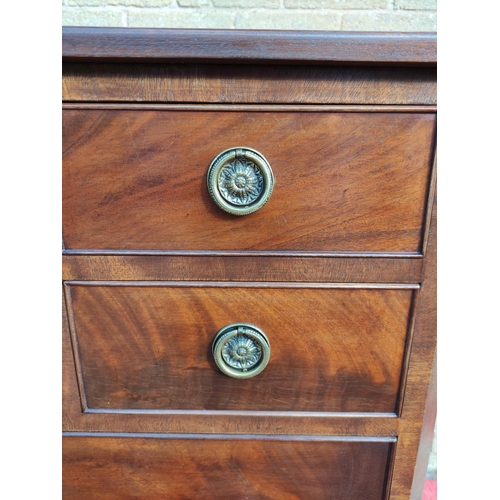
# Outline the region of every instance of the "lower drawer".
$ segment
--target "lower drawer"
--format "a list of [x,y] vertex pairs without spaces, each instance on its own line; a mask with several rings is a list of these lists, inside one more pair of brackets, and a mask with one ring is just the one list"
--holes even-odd
[[165,435],[158,437],[139,435],[128,435],[99,437],[70,435],[63,439],[63,496],[64,500],[88,498],[113,499],[135,498],[154,499],[303,499],[382,500],[385,496],[388,469],[395,438],[355,438],[290,436],[280,437],[199,435],[195,436]]
[[[414,289],[387,285],[323,285],[327,288],[316,288],[312,285],[273,284],[249,286],[221,283],[81,283],[67,284],[77,362],[86,411],[233,411],[340,412],[397,413]],[[236,323],[254,324],[267,334],[271,351],[269,363],[262,373],[247,379],[235,379],[223,374],[214,361],[212,343],[217,332],[224,327]]]

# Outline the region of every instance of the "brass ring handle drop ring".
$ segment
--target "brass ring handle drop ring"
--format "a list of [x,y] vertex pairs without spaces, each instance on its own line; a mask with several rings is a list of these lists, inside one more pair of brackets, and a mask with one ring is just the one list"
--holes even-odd
[[207,175],[207,184],[210,195],[218,207],[231,214],[241,216],[253,213],[260,209],[270,199],[275,183],[274,175],[269,164],[263,155],[257,151],[247,147],[234,147],[223,151],[216,156],[210,165]]
[[269,362],[271,351],[269,341],[263,331],[259,328],[253,325],[245,323],[236,323],[224,326],[216,335],[212,344],[212,352],[216,363],[218,367],[224,374],[234,378],[244,379],[253,377],[262,372]]

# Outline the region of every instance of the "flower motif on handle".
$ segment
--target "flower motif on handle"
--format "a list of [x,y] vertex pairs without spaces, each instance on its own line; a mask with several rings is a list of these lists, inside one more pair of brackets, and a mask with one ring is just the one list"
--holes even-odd
[[261,171],[253,162],[242,159],[238,159],[227,163],[221,170],[218,177],[218,184],[221,195],[229,202],[238,205],[246,205],[252,203],[259,197],[263,190],[263,177]]
[[222,356],[225,362],[231,367],[243,370],[247,370],[257,364],[262,355],[262,350],[260,345],[253,339],[243,334],[238,334],[238,335],[229,339],[224,345],[222,349]]

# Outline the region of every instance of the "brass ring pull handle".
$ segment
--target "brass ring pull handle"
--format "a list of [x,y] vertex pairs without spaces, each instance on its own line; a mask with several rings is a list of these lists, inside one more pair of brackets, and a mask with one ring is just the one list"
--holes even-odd
[[268,200],[272,193],[274,185],[274,176],[269,164],[262,154],[252,149],[245,147],[233,147],[218,154],[211,163],[207,175],[207,182],[209,193],[217,205],[222,209],[234,215],[248,215],[260,209]]
[[244,323],[236,323],[225,326],[218,332],[213,341],[212,346],[212,350],[215,361],[220,370],[225,374],[231,377],[241,379],[250,378],[260,373],[268,364],[270,357],[270,344],[264,332],[255,326]]

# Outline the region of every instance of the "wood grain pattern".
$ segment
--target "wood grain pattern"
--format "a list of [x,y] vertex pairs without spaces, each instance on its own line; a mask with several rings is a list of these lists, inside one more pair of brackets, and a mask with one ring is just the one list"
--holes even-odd
[[431,231],[431,227],[434,207],[436,196],[437,172],[437,148],[435,148],[434,153],[434,158],[430,182],[428,200],[428,204],[426,209],[425,222],[425,226],[422,237],[422,255],[424,255],[429,247],[429,243],[428,241]]
[[194,61],[222,62],[226,64],[238,62],[292,62],[296,64],[319,63],[350,63],[387,64],[436,65],[437,40],[435,33],[360,33],[321,31],[220,30],[119,28],[62,27],[62,60],[87,60],[95,61],[124,60],[156,62]]
[[87,432],[98,431],[100,435],[107,432],[135,433],[139,432],[158,433],[215,433],[279,435],[303,434],[306,428],[309,435],[368,436],[397,436],[399,431],[399,421],[394,415],[338,413],[332,414],[324,413],[301,413],[299,419],[297,413],[289,412],[233,412],[230,418],[221,418],[221,411],[185,411],[123,410],[81,410],[87,406],[80,401],[78,383],[76,375],[65,303],[63,309],[63,431],[74,431]]
[[433,422],[435,415],[435,391],[431,384],[436,346],[436,293],[437,219],[436,196],[434,202],[425,259],[423,280],[416,307],[415,325],[411,353],[409,358],[408,373],[400,422],[401,427],[395,457],[390,500],[419,500],[422,492],[422,488],[425,477],[425,467],[422,467],[422,456],[419,457],[419,447],[425,449],[432,438]]
[[[80,405],[80,411],[84,412],[87,406],[85,389],[83,383],[81,360],[79,349],[79,346],[74,327],[72,329],[71,325],[74,325],[74,315],[70,292],[68,286],[63,286],[63,294],[66,310],[66,319],[63,318],[63,330],[68,327],[68,335],[63,335],[63,343],[65,340],[65,336],[69,337],[69,341],[71,346],[71,355],[74,373],[75,374],[78,387],[78,398]],[[67,397],[75,398],[75,395],[74,395],[67,394]],[[63,359],[65,363],[69,358]],[[64,350],[63,355],[67,356]],[[69,380],[72,380],[71,375]],[[63,371],[65,368],[63,364]]]
[[81,414],[86,405],[81,404],[80,395],[80,391],[76,374],[75,358],[73,354],[74,351],[71,338],[68,317],[68,311],[70,308],[66,303],[64,290],[63,286],[62,301],[62,412],[63,430],[67,429],[72,414],[77,415]]
[[63,63],[62,101],[100,101],[212,103],[355,104],[388,105],[436,105],[436,68],[381,68],[308,66],[310,67],[287,66],[163,64],[95,64]]
[[63,494],[64,499],[100,498],[108,500],[133,498],[162,499],[209,499],[222,498],[230,500],[253,499],[302,499],[383,500],[386,486],[386,469],[393,444],[387,440],[336,440],[331,438],[313,439],[303,436],[293,439],[263,439],[258,436],[249,436],[245,439],[234,436],[219,436],[208,439],[202,436],[181,439],[177,436],[159,439],[135,437],[80,437],[71,436],[63,438],[64,483]]
[[[63,275],[70,313],[63,302],[63,430],[92,433],[64,436],[64,498],[315,498],[419,500],[435,413],[435,374],[432,369],[436,343],[436,252],[435,175],[431,167],[434,152],[436,88],[436,34],[297,33],[95,29],[69,28],[63,34],[63,86],[65,143]],[[209,162],[230,141],[249,137],[279,172],[277,188],[261,217],[251,216],[243,232],[215,211],[201,189]],[[208,344],[222,322],[240,320],[232,306],[257,308],[263,297],[265,308],[256,313],[266,332],[273,331],[271,364],[253,381],[260,385],[257,399],[248,388],[236,395],[231,380],[209,365]],[[305,358],[306,374],[272,377],[272,369],[299,366]],[[303,201],[290,219],[281,202],[291,194]],[[192,341],[190,350],[174,335],[163,336],[165,325]],[[280,340],[292,337],[301,352],[285,350]],[[169,356],[172,350],[195,362],[175,364]],[[344,386],[334,384],[338,366],[345,377]],[[176,375],[165,391],[166,367]],[[167,409],[172,395],[183,409]],[[224,397],[235,410],[222,409]],[[210,318],[201,331],[191,328]],[[84,398],[87,389],[93,398],[88,405]],[[296,324],[305,334],[289,329]]]
[[[63,234],[66,249],[267,250],[419,252],[433,150],[435,116],[431,114],[351,113],[179,112],[169,111],[65,110],[63,116]],[[249,146],[265,154],[277,178],[273,195],[265,207],[250,216],[236,217],[221,211],[211,199],[206,186],[206,174],[209,164],[220,151],[236,145]]]
[[423,260],[419,258],[394,258],[339,256],[335,258],[323,256],[293,257],[289,255],[272,257],[262,256],[153,255],[84,255],[64,254],[63,259],[63,280],[102,281],[124,280],[129,281],[175,281],[213,281],[320,282],[329,282],[364,283],[368,282],[391,283],[420,283]]
[[[70,289],[87,403],[90,409],[222,410],[346,412],[394,412],[397,402],[413,291],[405,289],[291,288],[192,287],[154,286],[82,286],[73,284]],[[215,365],[211,351],[212,340],[220,328],[234,322],[247,322],[262,328],[269,338],[272,351],[271,362],[259,376],[245,380],[233,379],[222,374]]]

